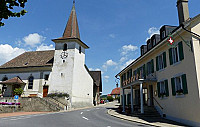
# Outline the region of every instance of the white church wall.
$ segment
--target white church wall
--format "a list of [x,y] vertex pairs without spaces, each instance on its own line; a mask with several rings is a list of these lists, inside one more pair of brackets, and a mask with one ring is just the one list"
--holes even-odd
[[[75,54],[74,67],[73,79],[72,94],[72,107],[91,106],[92,106],[93,102],[93,80],[89,73],[87,71],[84,65],[85,65],[85,54],[83,52],[79,53],[79,46],[80,45],[76,44]],[[84,48],[81,49],[84,51]]]
[[[68,93],[70,96],[72,93],[73,76],[74,60],[74,52],[75,42],[68,42],[67,44],[68,48],[66,51],[63,51],[64,45],[66,43],[56,43],[56,48],[54,56],[54,61],[52,71],[50,74],[49,80],[49,93],[61,92]],[[61,55],[64,52],[65,52],[69,55],[64,59],[63,58],[62,60]]]

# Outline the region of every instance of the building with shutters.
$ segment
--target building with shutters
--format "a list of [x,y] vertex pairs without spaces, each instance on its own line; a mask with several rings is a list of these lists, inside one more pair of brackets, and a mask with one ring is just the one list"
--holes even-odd
[[85,64],[85,50],[89,48],[80,38],[78,23],[76,13],[75,6],[75,2],[74,2],[67,24],[62,37],[52,40],[55,44],[55,50],[43,51],[38,51],[26,52],[20,55],[4,64],[0,66],[0,88],[3,92],[3,97],[14,97],[14,88],[21,88],[24,90],[23,97],[45,97],[49,94],[54,93],[65,93],[69,94],[69,101],[70,103],[69,108],[75,108],[93,106],[93,100],[99,101],[100,92],[102,91],[101,72],[91,72],[91,75]]
[[116,78],[120,77],[121,99],[121,103],[123,106],[123,111],[125,111],[125,105],[131,105],[131,111],[134,112],[136,106],[139,107],[139,110],[143,115],[145,106],[154,106],[161,115],[166,118],[193,126],[200,126],[200,109],[199,111],[200,103],[200,35],[200,14],[192,18],[189,17],[188,6],[188,0],[177,0],[177,5],[179,17],[180,26],[171,26],[165,25],[160,28],[160,35],[154,35],[148,40],[146,45],[141,45],[141,56],[129,65],[116,75]]

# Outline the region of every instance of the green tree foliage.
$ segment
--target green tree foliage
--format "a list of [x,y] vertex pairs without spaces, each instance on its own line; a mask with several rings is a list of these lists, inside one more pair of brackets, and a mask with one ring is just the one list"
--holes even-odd
[[20,95],[24,93],[22,92],[24,92],[22,88],[15,88],[14,91],[15,96],[16,95]]
[[27,0],[0,0],[0,27],[5,25],[4,24],[2,21],[4,19],[8,19],[10,17],[19,17],[25,15],[25,13],[27,13],[26,9],[25,11],[24,9],[19,12],[13,12],[14,7],[24,8],[25,6],[25,2],[26,4]]
[[112,96],[107,96],[107,100],[110,102],[112,102],[114,100]]

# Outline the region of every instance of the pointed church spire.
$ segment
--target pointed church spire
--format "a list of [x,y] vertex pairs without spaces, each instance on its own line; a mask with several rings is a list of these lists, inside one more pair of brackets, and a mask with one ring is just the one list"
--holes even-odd
[[79,30],[77,18],[75,7],[75,0],[73,0],[73,5],[70,16],[67,23],[65,30],[63,34],[63,37],[61,38],[76,38],[80,39],[80,35]]

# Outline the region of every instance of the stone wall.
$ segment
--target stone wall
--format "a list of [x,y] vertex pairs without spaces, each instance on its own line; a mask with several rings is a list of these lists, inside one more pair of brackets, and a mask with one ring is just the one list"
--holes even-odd
[[[38,111],[42,112],[49,111],[57,111],[61,110],[57,107],[57,105],[50,103],[42,98],[34,97],[35,98],[22,97],[24,98],[19,98],[18,102],[22,104],[21,105],[16,107],[17,106],[11,105],[12,106],[4,105],[0,105],[0,113],[18,112],[20,111],[27,112],[34,112]],[[0,98],[0,102],[15,102],[14,99],[15,98]]]

